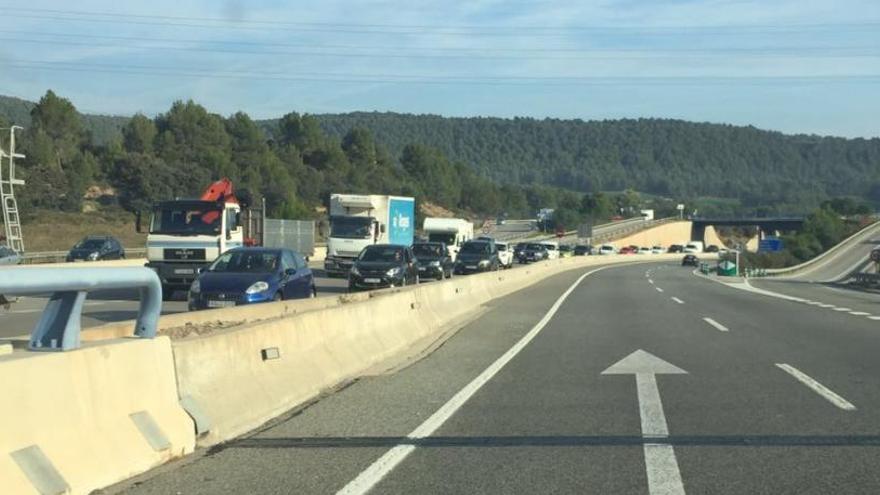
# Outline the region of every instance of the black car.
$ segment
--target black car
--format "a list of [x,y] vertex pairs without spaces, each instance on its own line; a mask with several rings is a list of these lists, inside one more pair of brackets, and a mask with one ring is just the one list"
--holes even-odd
[[577,245],[574,249],[573,254],[576,256],[583,256],[592,254],[592,246],[586,245]]
[[358,256],[349,272],[349,292],[361,289],[371,289],[391,287],[399,287],[419,283],[419,277],[413,253],[410,247],[401,245],[383,244],[376,244],[365,247]]
[[460,249],[454,267],[454,274],[463,274],[498,270],[500,265],[497,248],[494,241],[479,240],[465,242]]
[[529,263],[548,259],[549,255],[546,246],[536,243],[530,243],[526,245],[518,259],[519,263]]
[[111,236],[88,236],[77,243],[69,252],[66,259],[68,262],[79,261],[116,260],[125,258],[125,252],[119,240]]
[[719,248],[718,246],[713,244],[706,247],[705,250],[706,253],[717,253],[719,252]]
[[513,252],[513,259],[518,260],[526,246],[527,246],[527,243],[521,242],[515,245]]
[[670,245],[667,251],[667,253],[681,253],[684,251],[684,247],[682,245],[678,244],[673,244],[671,245]]
[[699,260],[696,255],[691,254],[687,254],[689,255],[684,256],[681,263],[682,266],[695,266],[695,267],[699,266]]
[[446,244],[441,242],[422,242],[413,244],[412,249],[420,278],[431,277],[440,280],[451,277],[454,269],[454,264],[451,257],[449,256]]

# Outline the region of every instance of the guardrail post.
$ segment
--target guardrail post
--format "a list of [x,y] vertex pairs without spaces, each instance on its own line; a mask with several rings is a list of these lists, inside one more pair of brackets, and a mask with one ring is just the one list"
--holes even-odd
[[139,289],[140,303],[133,335],[143,338],[155,338],[162,303],[161,282],[153,270],[141,267],[99,268],[12,268],[0,270],[0,294],[14,296],[51,294],[43,313],[31,333],[29,349],[41,351],[64,351],[78,348],[80,344],[81,316],[83,305],[88,293],[97,290],[122,289]]

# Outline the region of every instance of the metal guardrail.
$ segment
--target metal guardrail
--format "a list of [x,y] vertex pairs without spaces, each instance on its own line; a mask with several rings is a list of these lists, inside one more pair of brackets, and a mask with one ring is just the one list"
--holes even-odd
[[797,265],[785,268],[765,269],[765,276],[793,275],[803,270],[808,269],[847,247],[855,240],[870,230],[877,227],[880,221],[876,221],[859,230],[826,251],[811,259]]
[[875,287],[880,285],[880,273],[870,273],[860,272],[855,274],[853,278],[856,285],[860,285],[870,287]]
[[50,299],[31,334],[29,349],[41,351],[65,351],[79,348],[80,341],[82,308],[88,293],[97,290],[138,288],[140,293],[140,304],[134,330],[135,337],[152,338],[156,336],[158,320],[161,312],[162,296],[161,282],[154,270],[138,267],[96,268],[75,267],[63,270],[48,268],[12,268],[4,271],[0,281],[0,294],[7,296],[21,296],[51,293]]
[[[43,263],[64,262],[69,251],[48,251],[46,252],[26,252],[22,257],[22,262],[25,264],[36,264]],[[146,256],[146,248],[134,248],[130,249],[126,248],[125,251],[127,257],[142,257]]]

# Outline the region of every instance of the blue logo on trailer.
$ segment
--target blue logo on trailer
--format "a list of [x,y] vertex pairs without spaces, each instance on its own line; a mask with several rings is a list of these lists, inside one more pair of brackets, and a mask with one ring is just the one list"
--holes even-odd
[[768,237],[759,241],[759,252],[777,252],[783,250],[783,242],[781,239],[774,237]]
[[390,219],[391,224],[389,228],[389,243],[409,246],[412,244],[414,236],[414,200],[390,199],[389,209]]

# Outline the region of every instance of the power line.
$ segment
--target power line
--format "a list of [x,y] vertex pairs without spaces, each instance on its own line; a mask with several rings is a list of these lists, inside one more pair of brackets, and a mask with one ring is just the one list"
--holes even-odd
[[[736,53],[761,55],[786,54],[797,52],[809,52],[851,55],[845,52],[858,52],[870,55],[879,54],[874,46],[761,46],[759,47],[723,47],[701,48],[679,47],[660,48],[652,47],[613,47],[597,49],[554,47],[550,48],[441,47],[410,47],[411,50],[425,50],[430,52],[472,54],[483,55],[487,53],[551,53],[580,54],[603,53],[683,53],[687,54]],[[251,47],[271,47],[325,49],[378,50],[400,50],[400,45],[330,44],[290,43],[235,40],[191,39],[159,37],[102,35],[78,33],[64,33],[0,29],[0,33],[16,35],[121,41],[194,44],[233,45]],[[47,40],[37,40],[30,38],[4,38],[8,41],[59,43],[68,43],[67,41]],[[509,58],[527,58],[522,56]]]
[[88,11],[36,8],[7,7],[3,10],[10,12],[29,12],[81,17],[104,17],[118,19],[130,18],[169,21],[192,21],[223,24],[238,23],[270,26],[311,27],[332,27],[369,29],[466,30],[537,30],[548,31],[571,30],[606,30],[645,31],[656,30],[660,31],[671,30],[727,30],[760,29],[780,30],[801,29],[807,30],[816,29],[866,28],[880,26],[880,20],[871,20],[854,22],[824,23],[761,24],[693,25],[637,26],[618,26],[596,25],[589,26],[491,25],[450,25],[351,23],[329,22],[311,22],[258,19],[236,19],[212,17],[184,16]]
[[824,83],[837,82],[880,83],[880,74],[822,76],[673,76],[643,76],[637,77],[601,76],[435,76],[396,74],[357,74],[304,72],[295,74],[283,72],[259,71],[244,69],[233,71],[220,71],[202,68],[183,69],[148,65],[121,65],[43,61],[15,61],[6,63],[7,67],[27,69],[78,72],[93,72],[148,76],[279,81],[334,83],[457,85],[519,86],[526,85],[607,86],[650,85],[748,85]]

